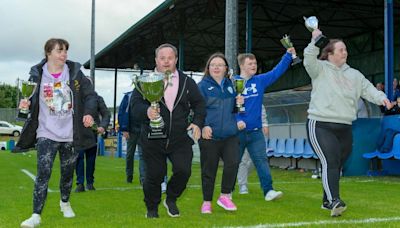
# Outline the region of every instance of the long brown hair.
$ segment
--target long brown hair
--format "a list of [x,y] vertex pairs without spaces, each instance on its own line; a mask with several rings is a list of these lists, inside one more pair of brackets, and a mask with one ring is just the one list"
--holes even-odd
[[222,58],[225,63],[226,70],[225,75],[224,77],[228,77],[228,71],[229,67],[228,62],[225,57],[223,53],[219,52],[215,52],[217,53],[212,54],[207,61],[204,71],[204,76],[208,76],[210,75],[209,71],[210,63],[213,59],[218,58]]
[[343,40],[339,39],[330,39],[329,43],[324,47],[319,58],[321,60],[328,60],[328,56],[329,54],[334,52],[334,47],[335,49],[334,45],[339,42],[343,42]]

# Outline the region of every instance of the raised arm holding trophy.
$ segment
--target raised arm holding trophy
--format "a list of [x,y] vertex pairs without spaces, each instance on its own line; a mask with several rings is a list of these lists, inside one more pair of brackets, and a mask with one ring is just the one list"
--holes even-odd
[[[318,23],[319,23],[318,19],[314,16],[313,16],[306,18],[307,17],[303,17],[305,21],[305,25],[307,29],[311,32],[312,32],[317,29],[319,29]],[[325,36],[321,34],[315,39],[315,46],[319,47],[321,49],[325,47],[329,42],[329,39]]]
[[[282,39],[280,39],[281,44],[287,49],[292,48],[294,47],[293,43],[291,41],[290,36],[289,36],[285,34]],[[302,62],[302,60],[295,54],[297,53],[292,53],[292,64],[291,64],[292,66]]]

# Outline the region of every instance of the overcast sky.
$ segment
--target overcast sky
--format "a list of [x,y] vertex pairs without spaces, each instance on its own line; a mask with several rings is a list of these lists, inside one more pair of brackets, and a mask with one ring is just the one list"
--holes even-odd
[[[43,45],[51,37],[66,39],[70,44],[68,55],[70,60],[85,63],[90,57],[91,0],[1,0],[0,15],[0,26],[1,30],[0,41],[0,83],[15,85],[18,78],[27,80],[30,67],[38,63],[44,56]],[[96,43],[95,54],[100,51],[138,21],[163,2],[163,0],[96,0]],[[96,71],[96,90],[105,100],[109,107],[113,106],[114,72],[100,72]],[[122,93],[131,90],[129,74],[119,73],[117,104],[122,100]],[[90,74],[89,70],[85,72],[86,76]]]

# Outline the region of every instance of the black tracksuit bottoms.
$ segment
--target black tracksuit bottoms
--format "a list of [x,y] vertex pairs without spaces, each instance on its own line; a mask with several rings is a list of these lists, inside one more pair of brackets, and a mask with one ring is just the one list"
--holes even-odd
[[148,211],[158,210],[158,206],[161,201],[161,184],[164,180],[164,178],[167,173],[167,157],[172,165],[172,177],[168,180],[166,195],[167,200],[176,201],[186,188],[186,186],[191,175],[191,168],[193,155],[192,144],[186,139],[168,146],[168,150],[157,141],[145,140],[147,141],[142,143],[143,157],[146,167],[145,179],[143,184],[144,200]]
[[210,140],[200,139],[199,142],[200,150],[201,172],[202,183],[203,199],[205,201],[212,201],[213,197],[216,176],[220,158],[223,160],[223,168],[221,188],[221,193],[226,194],[230,194],[235,184],[236,179],[236,175],[238,171],[239,161],[239,140],[238,136],[233,136],[228,138],[220,140]]
[[341,170],[352,150],[352,126],[350,125],[330,122],[324,122],[308,119],[307,124],[307,132],[309,141],[314,151],[320,160],[322,169],[322,183],[324,192],[323,199],[324,202],[328,201],[331,202],[336,199],[340,199],[339,188],[339,182]]

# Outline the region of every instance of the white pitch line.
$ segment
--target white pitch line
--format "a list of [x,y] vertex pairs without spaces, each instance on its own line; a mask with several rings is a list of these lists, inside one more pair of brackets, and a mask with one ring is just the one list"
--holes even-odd
[[[31,178],[35,183],[36,177],[36,176],[27,170],[25,169],[21,169],[21,171]],[[56,192],[54,191],[49,188],[48,187],[48,192]]]
[[[254,226],[239,226],[234,228],[236,228],[240,227],[245,228],[265,228],[286,227],[296,227],[300,226],[321,225],[342,224],[367,224],[376,223],[387,222],[400,221],[400,217],[390,217],[386,218],[371,218],[363,219],[341,220],[325,220],[306,222],[285,223],[269,224],[261,224]],[[224,227],[227,228],[233,228],[233,226],[229,226],[231,227]]]

